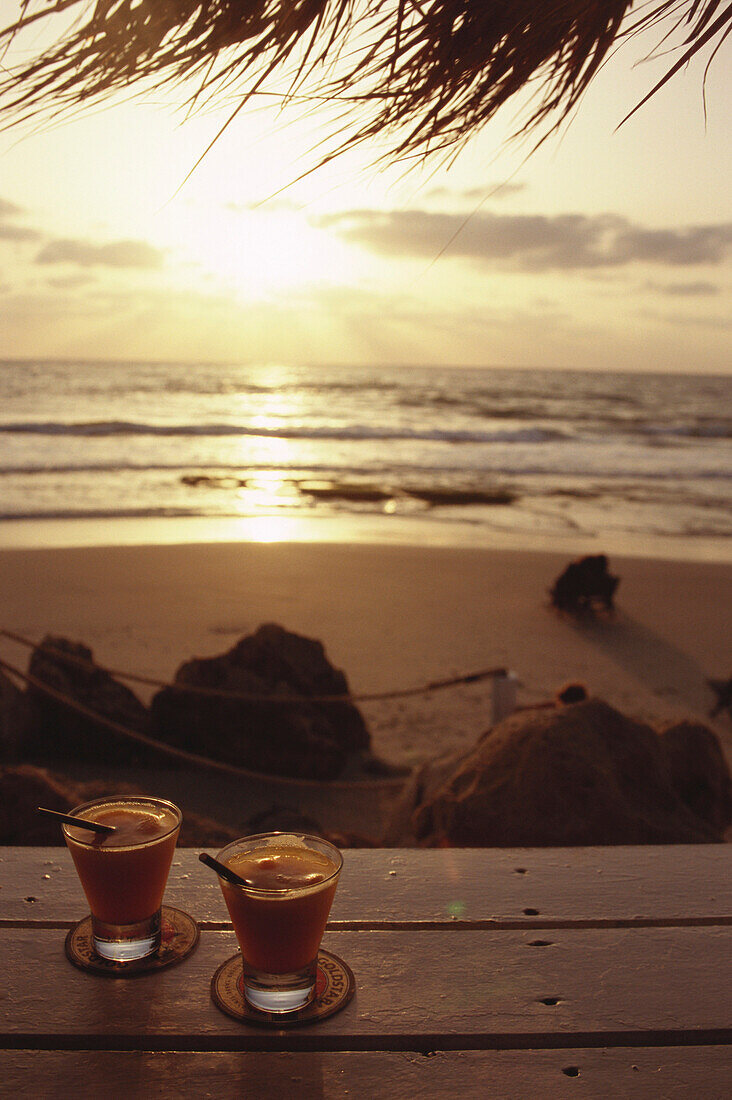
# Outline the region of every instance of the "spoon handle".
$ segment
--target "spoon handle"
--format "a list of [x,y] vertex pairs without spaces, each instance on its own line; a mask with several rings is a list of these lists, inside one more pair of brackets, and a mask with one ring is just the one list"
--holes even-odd
[[42,807],[37,807],[38,812],[56,819],[67,824],[101,834],[110,834],[115,832],[115,827],[90,821]]

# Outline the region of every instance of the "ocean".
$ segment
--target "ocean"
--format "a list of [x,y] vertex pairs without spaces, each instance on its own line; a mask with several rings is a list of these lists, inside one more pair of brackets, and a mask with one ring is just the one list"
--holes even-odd
[[727,560],[732,532],[732,377],[476,368],[355,367],[55,361],[0,361],[0,533],[39,520],[47,532],[62,522],[100,519],[111,533],[115,521],[181,519],[245,521],[285,532],[304,519],[314,535],[341,520],[350,537],[428,541],[491,546],[504,537],[529,548],[550,543],[570,548],[662,545]]

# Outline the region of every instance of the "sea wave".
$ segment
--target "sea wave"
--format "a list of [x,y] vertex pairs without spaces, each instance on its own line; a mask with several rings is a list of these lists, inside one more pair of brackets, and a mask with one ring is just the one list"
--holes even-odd
[[[685,484],[695,481],[732,481],[732,471],[719,466],[693,468],[667,465],[660,469],[620,470],[616,467],[588,466],[580,453],[572,463],[562,453],[554,455],[554,461],[531,464],[524,460],[513,463],[509,461],[495,462],[479,468],[447,463],[431,466],[418,463],[373,462],[340,464],[330,462],[254,463],[159,462],[41,463],[0,467],[0,478],[13,478],[110,474],[114,475],[135,474],[174,473],[178,475],[203,475],[200,481],[205,482],[209,473],[211,482],[231,476],[253,479],[275,473],[285,480],[300,476],[325,475],[338,478],[351,476],[378,477],[399,483],[403,478],[428,477],[439,483],[446,477],[452,481],[455,474],[464,479],[488,476],[499,476],[515,478],[578,478],[604,484],[602,492],[611,487],[617,489],[620,477],[632,477],[639,482]],[[564,493],[564,488],[549,491]]]
[[696,423],[669,426],[663,425],[647,425],[644,429],[645,434],[653,438],[663,437],[687,439],[697,439],[722,440],[732,438],[732,421],[702,421]]
[[168,507],[111,508],[45,509],[39,507],[38,510],[0,511],[0,521],[33,520],[43,519],[58,520],[92,519],[96,520],[122,518],[131,519],[176,518],[219,516],[226,518],[239,518],[242,513],[233,511],[227,512],[213,512],[200,509]]
[[[0,434],[94,438],[128,437],[209,438],[239,437],[337,441],[402,440],[461,444],[504,443],[533,444],[571,442],[604,442],[606,433],[611,427],[624,436],[635,436],[639,445],[657,446],[665,444],[671,446],[677,442],[732,439],[732,420],[704,418],[684,424],[668,424],[608,418],[575,419],[564,427],[542,424],[477,429],[456,427],[430,427],[418,428],[400,424],[344,423],[305,424],[299,421],[269,425],[210,421],[205,423],[156,423],[132,420],[36,421],[0,421]],[[495,420],[509,419],[505,411],[492,414]]]
[[255,425],[224,423],[190,424],[157,424],[129,421],[101,421],[59,422],[55,421],[7,422],[0,425],[0,434],[97,437],[127,436],[190,437],[200,438],[236,436],[292,439],[359,440],[406,440],[454,443],[475,443],[508,442],[531,443],[555,442],[571,437],[556,429],[529,428],[501,431],[476,431],[456,429],[412,429],[407,427],[354,424],[313,426],[299,425],[281,425],[270,427]]
[[[87,364],[68,362],[0,366],[0,519],[148,518],[299,513],[314,518],[338,513],[382,515],[384,531],[392,515],[524,531],[527,538],[558,525],[562,531],[684,531],[691,537],[728,535],[732,472],[729,461],[731,379],[712,377],[401,367],[354,371],[338,367],[218,364]],[[508,508],[477,502],[495,489]]]

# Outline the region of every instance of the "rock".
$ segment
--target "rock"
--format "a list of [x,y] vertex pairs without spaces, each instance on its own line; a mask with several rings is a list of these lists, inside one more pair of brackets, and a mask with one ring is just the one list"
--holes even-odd
[[556,705],[568,705],[580,702],[585,700],[589,697],[588,692],[584,684],[577,682],[569,682],[561,687],[555,694],[555,699]]
[[462,753],[450,753],[424,764],[416,769],[397,798],[381,839],[385,848],[408,846],[414,846],[417,841],[415,830],[414,816],[422,805],[430,802],[461,765],[466,755]]
[[600,700],[589,700],[561,707],[515,713],[486,733],[469,753],[441,760],[421,771],[405,791],[383,838],[384,845],[465,846],[544,846],[721,842],[721,829],[697,814],[677,792],[662,738],[648,726],[624,716]]
[[667,725],[660,730],[661,741],[670,765],[672,784],[677,793],[691,810],[718,832],[723,833],[732,823],[732,782],[729,769],[717,738],[703,723],[686,720]]
[[364,848],[381,848],[382,845],[379,840],[367,835],[355,832],[343,832],[330,830],[321,834],[339,849]]
[[267,624],[238,642],[230,651],[217,657],[193,660],[179,667],[174,683],[258,696],[251,701],[202,696],[165,687],[154,696],[151,707],[155,737],[182,748],[259,772],[300,778],[331,779],[342,773],[350,758],[369,754],[370,737],[359,709],[347,701],[330,703],[302,701],[268,703],[268,698],[287,700],[288,696],[308,697],[345,695],[349,692],[345,675],[331,666],[320,642],[289,632],[276,624]]
[[29,735],[30,712],[25,694],[0,670],[0,762],[9,763],[20,760],[24,754]]
[[[42,806],[65,813],[82,804],[109,795],[129,795],[149,793],[132,785],[100,782],[73,783],[44,769],[26,765],[0,768],[0,845],[25,846],[55,846],[64,844],[61,826],[56,821],[37,813],[37,807]],[[241,832],[211,819],[189,812],[182,807],[183,819],[178,842],[179,847],[198,847],[219,848],[240,836]]]
[[56,845],[63,842],[60,825],[51,819],[37,812],[37,807],[41,806],[64,813],[79,804],[75,799],[75,793],[61,780],[43,769],[25,765],[15,767],[0,768],[0,845]]
[[177,845],[183,847],[221,848],[241,835],[239,831],[233,829],[226,825],[200,815],[185,811]]
[[[178,847],[201,847],[216,848],[221,847],[240,836],[241,832],[211,818],[192,812],[174,798],[170,798],[181,808],[183,818],[178,840]],[[96,799],[113,795],[143,795],[151,793],[146,785],[126,784],[95,780],[76,784],[73,788],[75,801],[72,805],[79,805]]]
[[614,609],[613,598],[620,580],[608,572],[608,558],[603,554],[586,556],[571,563],[556,580],[550,592],[552,606],[559,610],[579,615],[586,614],[593,614],[598,606],[610,612]]
[[717,698],[709,713],[709,717],[716,717],[726,711],[732,717],[732,675],[727,680],[715,679],[708,679],[707,683]]
[[314,835],[323,836],[323,830],[318,820],[297,808],[293,806],[273,804],[273,805],[251,816],[247,821],[241,835],[251,835],[276,831],[308,833]]
[[329,481],[299,480],[296,484],[299,492],[306,496],[317,499],[334,500],[347,500],[353,502],[378,502],[390,500],[394,494],[388,489],[380,486],[354,482],[350,483]]
[[282,806],[274,805],[250,818],[241,834],[246,835],[278,831],[311,834],[327,840],[338,848],[372,848],[380,846],[376,840],[364,834],[323,829],[316,819],[291,806]]
[[[110,674],[94,665],[92,651],[86,646],[63,638],[47,636],[31,655],[29,674],[84,707],[138,733],[149,733],[149,716],[146,708],[129,688],[113,679]],[[31,709],[31,729],[28,756],[34,760],[50,761],[84,759],[101,762],[133,764],[159,762],[161,758],[154,750],[141,746],[46,694],[41,689],[30,686],[26,695]]]

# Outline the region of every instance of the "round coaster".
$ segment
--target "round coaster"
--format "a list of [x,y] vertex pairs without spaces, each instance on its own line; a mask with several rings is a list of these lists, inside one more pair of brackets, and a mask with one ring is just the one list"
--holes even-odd
[[276,1014],[255,1009],[245,999],[243,985],[242,955],[238,953],[218,968],[211,981],[211,996],[218,1008],[235,1019],[252,1025],[278,1028],[286,1028],[318,1022],[341,1010],[349,1003],[355,990],[355,979],[350,967],[336,955],[321,949],[318,956],[315,998],[302,1009],[287,1014]]
[[66,954],[71,963],[86,971],[112,977],[135,976],[152,972],[181,962],[197,947],[199,932],[196,922],[183,911],[163,905],[161,913],[161,944],[157,951],[146,958],[132,962],[120,963],[105,959],[96,953],[93,945],[91,916],[87,916],[68,932],[65,943]]

